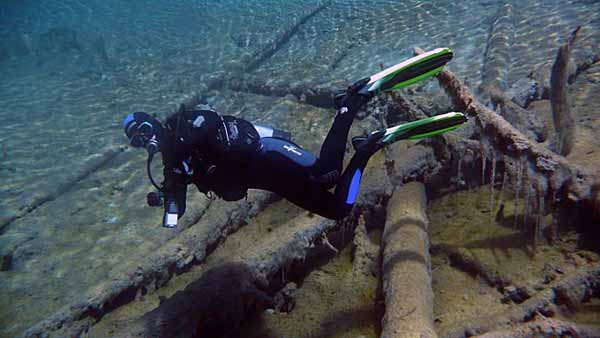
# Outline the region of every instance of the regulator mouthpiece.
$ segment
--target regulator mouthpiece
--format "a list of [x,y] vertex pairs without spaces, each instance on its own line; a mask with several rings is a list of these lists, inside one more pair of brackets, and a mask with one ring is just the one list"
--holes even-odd
[[146,149],[149,155],[152,156],[160,151],[160,149],[158,141],[157,142],[156,138],[152,138],[154,139],[149,140],[146,146]]

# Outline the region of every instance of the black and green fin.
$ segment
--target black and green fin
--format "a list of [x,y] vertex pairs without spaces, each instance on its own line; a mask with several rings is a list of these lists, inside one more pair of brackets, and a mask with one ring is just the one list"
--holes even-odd
[[414,57],[386,69],[374,75],[370,76],[368,83],[359,92],[365,94],[372,92],[383,91],[389,91],[407,86],[429,77],[434,76],[440,72],[443,68],[453,57],[453,53],[451,49],[447,48],[438,48]]
[[451,112],[447,113],[406,123],[386,129],[385,132],[378,141],[379,144],[384,145],[390,144],[400,140],[410,139],[411,140],[429,137],[442,134],[457,129],[467,121],[467,117],[463,113],[457,112]]

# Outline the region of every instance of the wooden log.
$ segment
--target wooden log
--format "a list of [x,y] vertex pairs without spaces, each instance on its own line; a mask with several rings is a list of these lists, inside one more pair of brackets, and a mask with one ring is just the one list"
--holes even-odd
[[469,323],[460,328],[450,332],[443,337],[449,338],[464,338],[491,331],[510,327],[517,323],[523,322],[532,317],[537,313],[548,314],[552,313],[552,307],[558,305],[568,305],[573,306],[581,303],[591,291],[597,289],[600,285],[600,264],[597,264],[585,270],[573,272],[562,279],[554,282],[552,286],[539,292],[531,298],[504,311],[477,318]]
[[352,240],[353,258],[352,272],[355,282],[362,283],[368,283],[368,276],[379,276],[378,256],[379,257],[380,246],[372,241],[369,236],[364,217],[361,215],[355,228],[353,242]]
[[34,193],[32,197],[22,200],[22,206],[14,211],[10,211],[6,214],[0,215],[0,235],[4,233],[7,227],[16,220],[25,216],[46,203],[54,200],[66,193],[70,191],[75,184],[85,179],[102,168],[112,160],[124,152],[124,147],[109,147],[88,159],[68,173],[66,177],[51,181],[45,189],[40,189]]
[[412,182],[400,188],[392,197],[388,205],[388,213],[383,236],[383,260],[382,264],[383,278],[383,290],[385,297],[385,313],[381,337],[389,338],[412,337],[438,337],[434,330],[433,311],[433,293],[431,285],[431,265],[429,251],[429,240],[427,232],[428,220],[425,211],[427,200],[423,183]]
[[[551,90],[550,87],[550,76],[553,64],[546,62],[532,70],[528,77],[520,80],[524,83],[529,82],[530,86],[524,86],[519,90],[515,90],[513,97],[516,99],[518,97],[530,97],[523,101],[517,99],[517,101],[522,101],[521,106],[526,107],[531,101],[543,99],[549,99]],[[581,56],[581,54],[572,60],[574,67],[568,67],[568,84],[573,84],[576,80],[578,76],[600,61],[600,52],[592,51]]]
[[480,91],[484,93],[491,91],[505,90],[508,89],[508,74],[510,70],[512,45],[515,27],[514,24],[513,9],[511,4],[503,4],[494,18],[487,41],[487,45],[482,70],[482,82],[480,86]]
[[[327,108],[335,108],[334,104],[333,95],[338,91],[330,87],[316,86],[306,83],[298,83],[291,87],[287,81],[282,81],[271,80],[266,82],[252,75],[244,75],[244,76],[227,82],[227,88],[237,91],[246,92],[267,96],[277,96],[282,97],[290,94],[295,96],[301,101],[318,107]],[[343,89],[346,84],[340,83],[339,89]]]
[[[474,119],[483,136],[490,140],[496,150],[509,157],[518,160],[524,159],[530,167],[533,178],[547,182],[549,189],[545,190],[546,196],[552,196],[552,192],[561,192],[563,197],[558,203],[563,203],[567,201],[574,203],[582,203],[586,207],[593,205],[592,186],[598,174],[592,172],[588,169],[580,167],[571,163],[565,158],[552,152],[541,145],[531,141],[503,118],[477,101],[468,87],[463,84],[452,72],[446,69],[439,73],[437,77],[441,85],[446,91],[453,103],[455,109],[463,112]],[[422,53],[421,49],[415,49],[416,53]]]
[[304,213],[274,231],[250,249],[240,253],[235,257],[208,270],[202,277],[176,293],[157,308],[132,322],[123,322],[112,335],[120,337],[169,337],[176,336],[213,337],[222,335],[239,326],[246,316],[263,310],[270,305],[270,300],[262,290],[268,288],[271,280],[275,278],[280,282],[279,271],[297,261],[304,260],[310,250],[319,243],[322,234],[337,228],[341,223]]
[[67,304],[55,314],[27,330],[21,337],[33,338],[53,332],[70,332],[62,336],[78,336],[94,322],[113,309],[135,299],[138,290],[158,288],[164,285],[174,274],[187,270],[192,264],[198,264],[230,233],[242,226],[247,218],[255,215],[269,203],[271,194],[260,191],[251,191],[247,200],[224,204],[217,208],[213,202],[200,221],[200,222],[188,228],[144,260],[122,268],[109,279],[90,290],[73,303]]
[[600,52],[596,52],[588,54],[583,57],[576,60],[575,63],[576,66],[573,68],[569,68],[569,72],[568,83],[572,85],[575,81],[578,75],[586,71],[591,67],[596,64],[600,62]]
[[571,51],[576,40],[581,27],[577,27],[568,38],[566,43],[559,48],[555,62],[552,68],[550,79],[551,90],[550,91],[550,98],[555,129],[557,133],[554,145],[557,153],[564,156],[568,155],[571,151],[574,145],[576,121],[572,111],[567,91]]
[[550,318],[543,317],[543,318],[517,325],[509,329],[499,330],[476,336],[475,338],[542,338],[567,337],[590,338],[600,337],[600,327],[596,326],[579,324],[564,321]]
[[529,138],[538,142],[545,142],[548,136],[548,130],[546,125],[538,115],[526,110],[511,100],[505,95],[495,96],[495,101],[500,108],[502,116],[510,123]]

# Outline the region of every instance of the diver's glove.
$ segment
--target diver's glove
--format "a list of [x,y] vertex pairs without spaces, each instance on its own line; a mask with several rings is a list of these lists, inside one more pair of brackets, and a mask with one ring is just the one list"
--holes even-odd
[[163,223],[163,227],[172,228],[176,227],[178,222],[179,216],[179,212],[177,204],[174,198],[169,198],[165,200],[163,192],[157,191],[155,192],[151,192],[147,194],[147,204],[152,207],[158,207],[162,205],[164,206]]
[[348,87],[347,91],[341,91],[334,95],[334,102],[337,109],[341,109],[342,107],[346,107],[349,109],[358,110],[361,106],[365,104],[374,96],[373,92],[368,92],[365,94],[360,92],[365,86],[369,82],[370,78],[365,78],[358,81],[352,85]]
[[146,197],[147,205],[151,207],[158,207],[162,205],[164,196],[162,192],[160,191],[153,191],[148,193]]

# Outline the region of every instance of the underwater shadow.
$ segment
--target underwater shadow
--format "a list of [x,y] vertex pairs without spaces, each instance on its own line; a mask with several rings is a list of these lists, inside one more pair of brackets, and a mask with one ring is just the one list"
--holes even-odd
[[381,331],[380,319],[383,317],[384,311],[383,305],[378,307],[372,308],[364,307],[350,311],[343,311],[333,314],[321,323],[319,331],[313,335],[308,336],[311,338],[325,338],[332,337],[341,332],[347,331],[354,328],[359,328],[374,322],[376,326],[376,329],[378,336]]
[[499,251],[503,253],[507,257],[511,257],[509,249],[517,249],[521,250],[530,258],[534,258],[534,253],[528,245],[530,240],[526,234],[527,233],[518,232],[512,234],[477,240],[474,240],[466,243],[463,247],[469,249],[490,249],[496,260],[499,261],[497,253]]
[[261,312],[272,305],[270,297],[263,291],[259,289],[252,277],[253,273],[246,265],[239,263],[227,263],[205,271],[202,277],[188,285],[185,289],[178,291],[171,297],[161,303],[159,307],[147,313],[139,319],[141,323],[131,336],[168,338],[175,337],[213,338],[222,337],[235,331],[248,316]]

